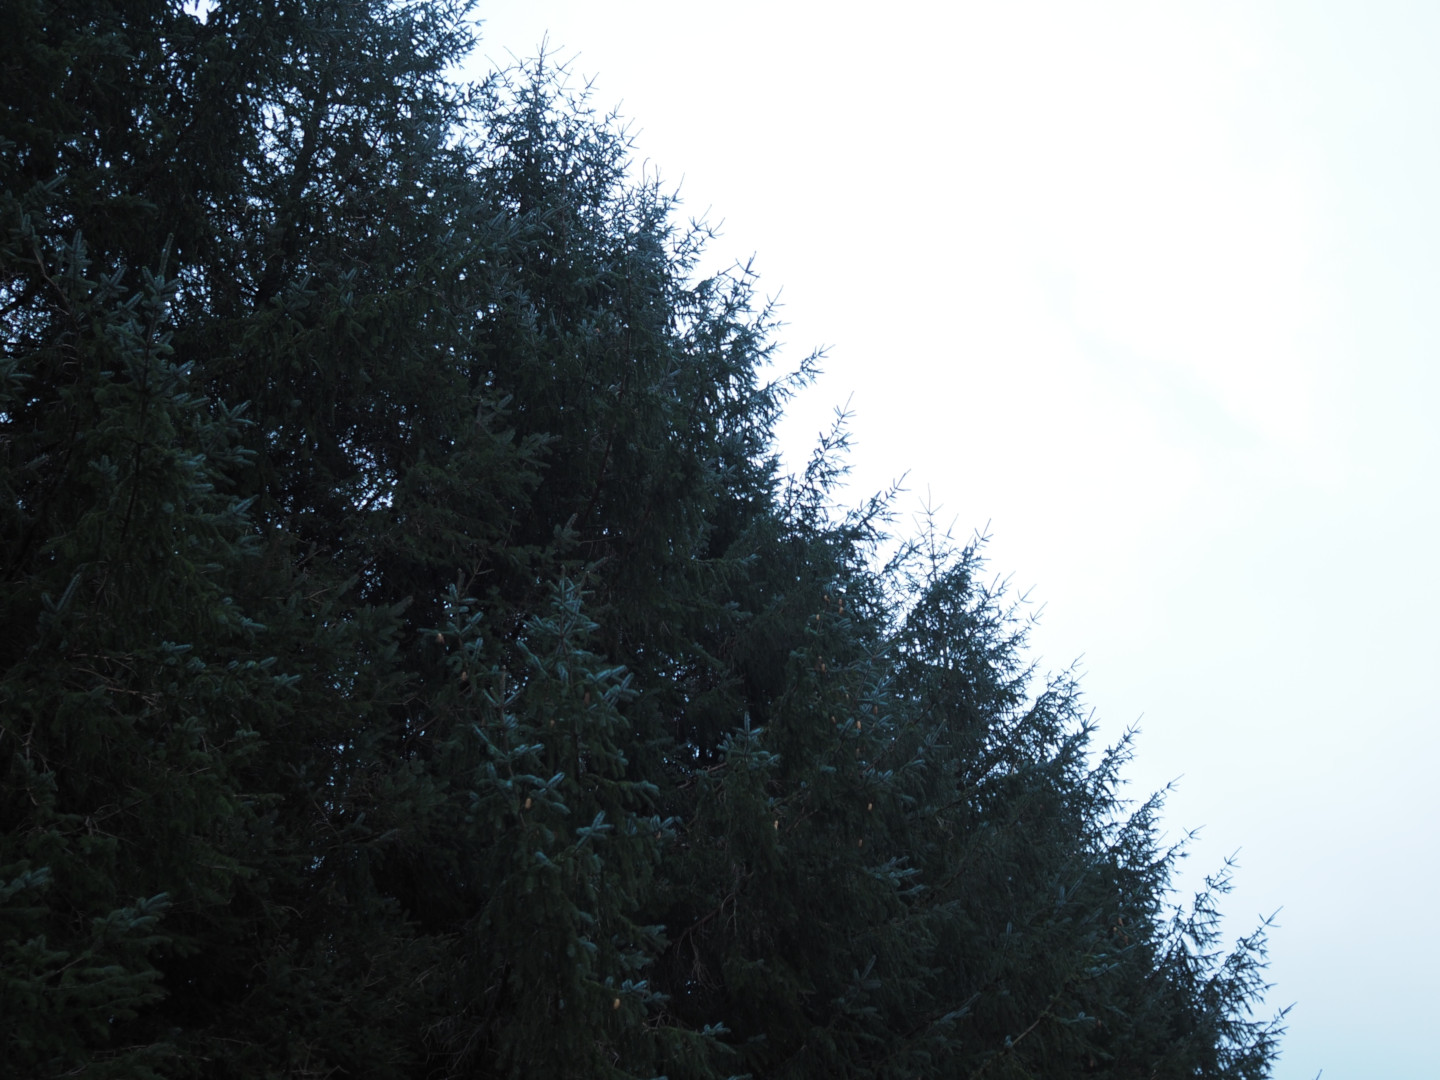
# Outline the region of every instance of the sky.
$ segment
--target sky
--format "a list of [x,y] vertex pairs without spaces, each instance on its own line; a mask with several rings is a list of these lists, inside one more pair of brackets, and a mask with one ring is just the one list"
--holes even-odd
[[1179,778],[1164,818],[1171,838],[1200,827],[1180,883],[1187,888],[1238,851],[1235,889],[1223,904],[1232,936],[1279,910],[1271,941],[1271,1009],[1294,1003],[1276,1080],[1435,1078],[1434,1019],[1440,1012],[1440,936],[1436,930],[1440,642],[1436,480],[1440,454],[1440,70],[1440,4],[1384,2],[1054,2],[846,3],[481,0],[482,40],[470,74],[547,47],[632,122],[638,163],[679,188],[686,213],[724,224],[711,250],[717,266],[754,256],[764,289],[783,303],[782,366],[826,345],[825,375],[793,405],[780,433],[787,461],[801,463],[838,406],[851,405],[853,500],[906,477],[905,515],[928,503],[963,536],[987,529],[990,565],[1044,606],[1034,643],[1043,669],[1079,664],[1104,739],[1140,724],[1131,790],[1138,798]]

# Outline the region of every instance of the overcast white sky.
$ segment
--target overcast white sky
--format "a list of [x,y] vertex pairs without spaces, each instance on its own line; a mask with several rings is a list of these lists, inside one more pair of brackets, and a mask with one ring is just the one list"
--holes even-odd
[[795,406],[783,432],[787,453],[800,460],[835,407],[853,396],[856,498],[908,472],[911,508],[926,494],[964,532],[991,523],[991,563],[1047,605],[1036,645],[1052,669],[1084,655],[1086,690],[1108,736],[1141,718],[1137,795],[1184,774],[1165,819],[1172,831],[1204,826],[1188,868],[1200,873],[1240,849],[1238,887],[1225,906],[1236,934],[1283,905],[1272,947],[1273,1006],[1296,1002],[1277,1080],[1435,1078],[1440,936],[1436,933],[1440,578],[1436,548],[1440,383],[1440,4],[1221,2],[816,3],[485,0],[478,65],[533,53],[543,36],[636,125],[640,154],[681,187],[687,211],[726,222],[716,256],[756,259],[767,289],[782,292],[790,363],[818,344],[831,346],[826,377]]

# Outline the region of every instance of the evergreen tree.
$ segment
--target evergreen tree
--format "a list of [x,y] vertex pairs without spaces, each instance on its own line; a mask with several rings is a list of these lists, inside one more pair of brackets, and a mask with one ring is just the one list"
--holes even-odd
[[984,582],[979,546],[955,550],[929,529],[882,564],[892,524],[888,494],[847,513],[832,506],[846,451],[842,422],[799,478],[780,477],[770,436],[787,396],[812,370],[767,382],[775,322],[746,267],[696,281],[705,228],[677,226],[673,197],[631,172],[625,130],[544,59],[466,87],[450,76],[472,42],[460,0],[272,4],[16,0],[0,51],[0,449],[4,566],[0,601],[0,1023],[11,1069],[25,1076],[1201,1076],[1265,1077],[1281,1029],[1249,1014],[1263,993],[1264,933],[1220,950],[1216,906],[1225,876],[1182,911],[1168,897],[1175,852],[1158,846],[1158,798],[1129,809],[1119,796],[1129,737],[1099,754],[1074,679],[1035,680],[1018,607]]

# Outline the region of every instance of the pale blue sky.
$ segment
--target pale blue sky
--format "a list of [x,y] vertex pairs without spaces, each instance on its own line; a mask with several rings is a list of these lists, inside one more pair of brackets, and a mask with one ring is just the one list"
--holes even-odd
[[1144,715],[1134,785],[1143,791],[1185,774],[1165,819],[1172,830],[1205,826],[1188,868],[1202,873],[1238,847],[1242,869],[1227,907],[1236,934],[1283,904],[1272,947],[1273,1005],[1297,1001],[1277,1078],[1434,1078],[1440,948],[1433,917],[1440,794],[1436,528],[1440,390],[1440,6],[1417,3],[816,3],[489,2],[481,56],[530,55],[543,36],[636,125],[639,152],[682,188],[688,211],[726,222],[713,254],[723,262],[755,254],[767,288],[783,291],[790,360],[820,343],[832,346],[825,378],[797,404],[782,433],[788,452],[802,456],[834,407],[853,395],[857,495],[904,474],[965,531],[991,522],[993,563],[1047,604],[1037,646],[1056,668],[1083,653],[1088,695],[1109,734]]

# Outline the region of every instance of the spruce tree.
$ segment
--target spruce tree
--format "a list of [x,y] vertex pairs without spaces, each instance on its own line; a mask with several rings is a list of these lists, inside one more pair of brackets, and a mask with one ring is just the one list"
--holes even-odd
[[5,561],[0,616],[0,1028],[21,1075],[802,1077],[1267,1076],[1280,1027],[1249,1015],[1263,993],[1264,933],[1220,949],[1216,904],[1227,877],[1179,911],[1168,894],[1175,853],[1158,845],[1158,798],[1130,808],[1120,795],[1129,737],[1099,752],[1074,678],[1037,679],[1018,606],[985,582],[982,553],[924,530],[888,560],[893,492],[846,512],[833,506],[846,462],[842,423],[798,478],[781,476],[771,435],[786,398],[813,370],[771,378],[775,322],[748,267],[696,280],[705,227],[677,225],[675,199],[631,168],[626,131],[544,58],[467,87],[452,78],[472,39],[460,1],[261,4],[20,0],[0,49],[0,311],[0,473]]

